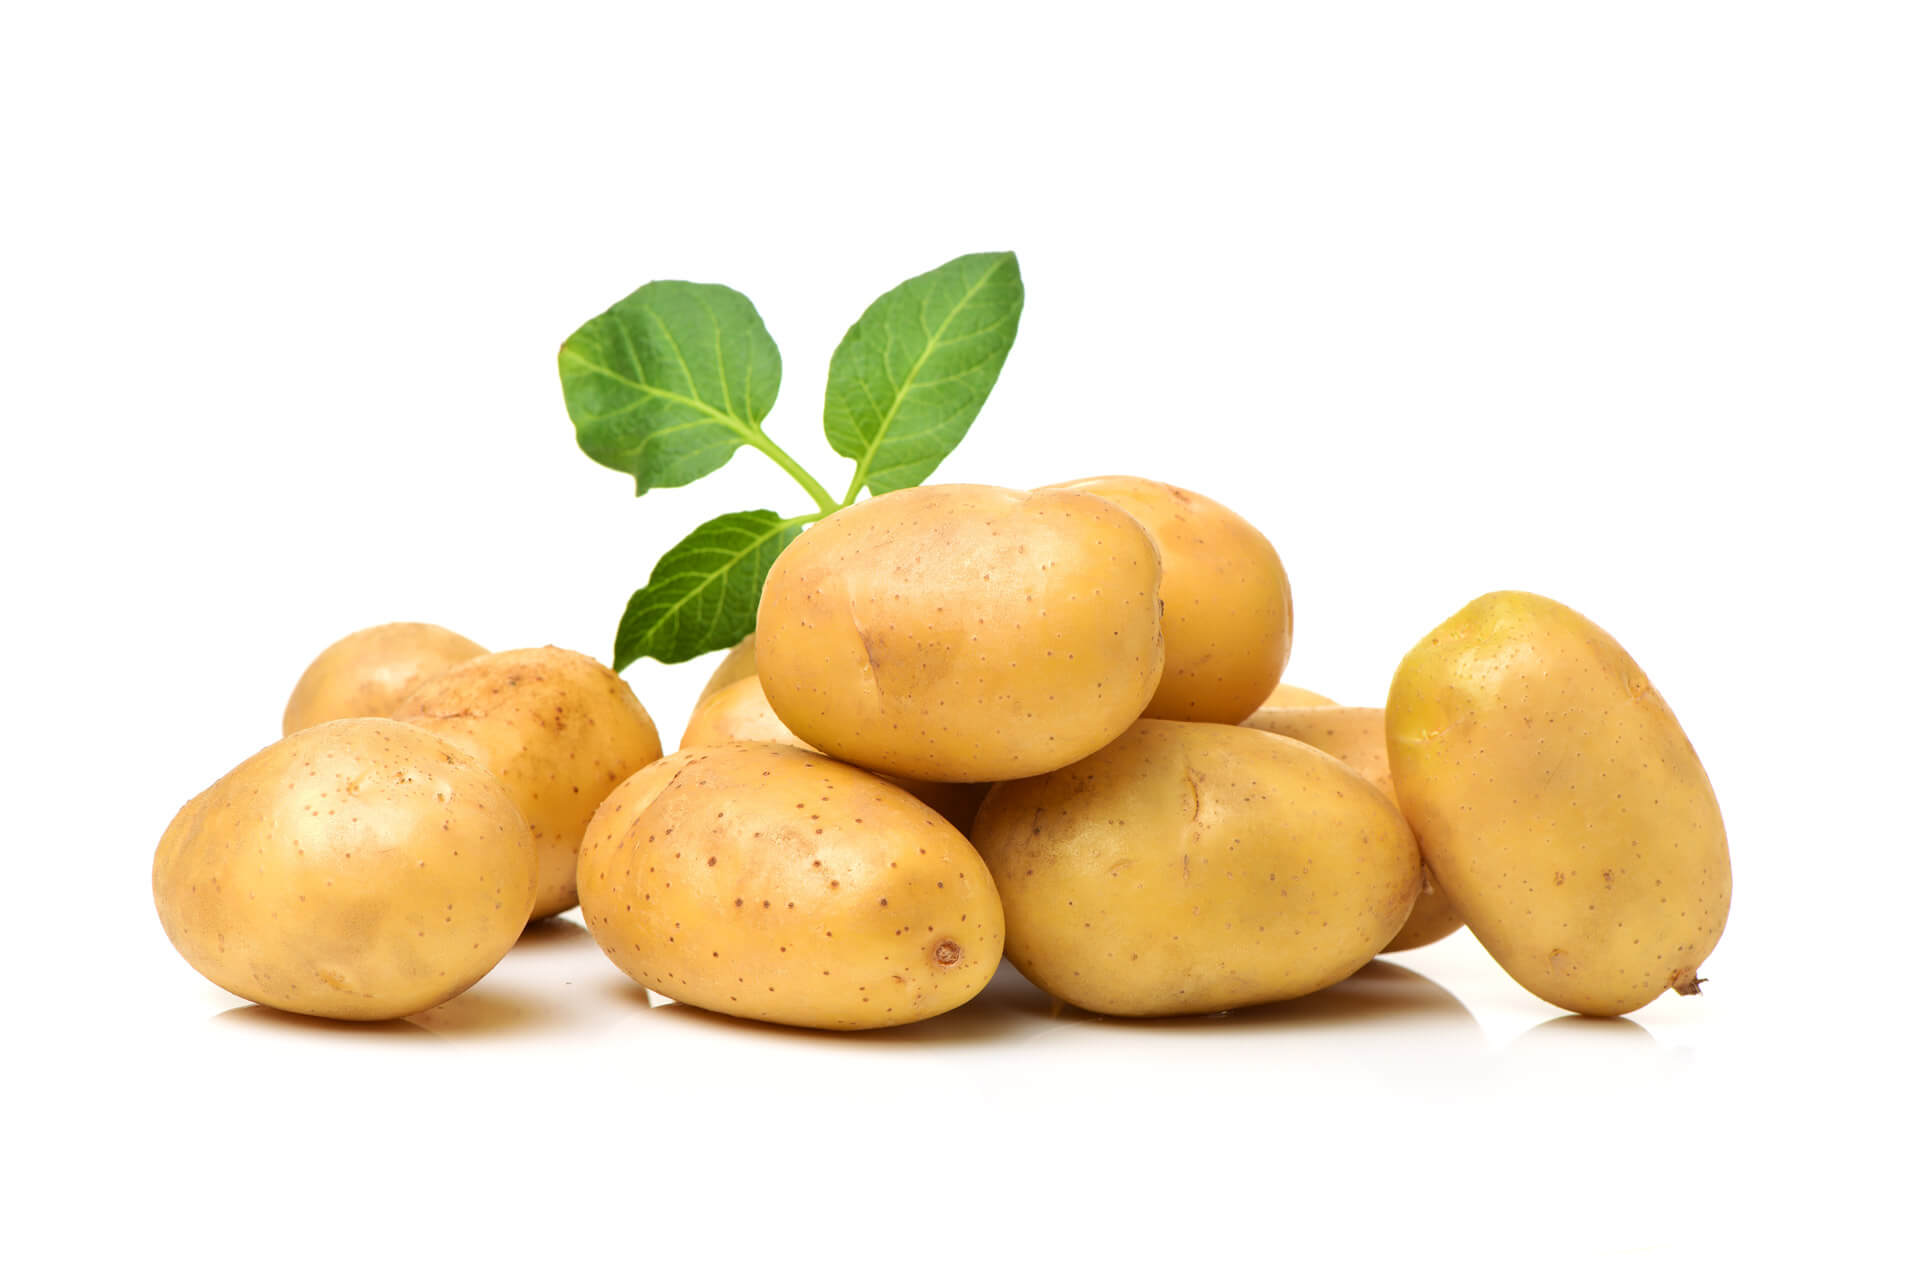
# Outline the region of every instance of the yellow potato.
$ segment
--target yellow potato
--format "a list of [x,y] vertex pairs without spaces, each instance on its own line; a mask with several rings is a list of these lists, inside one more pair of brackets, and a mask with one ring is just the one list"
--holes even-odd
[[1282,682],[1276,685],[1262,701],[1260,709],[1300,707],[1328,707],[1340,705],[1335,700],[1315,692]]
[[607,667],[580,653],[550,647],[486,654],[416,686],[392,714],[430,730],[473,755],[505,784],[532,830],[540,861],[540,882],[532,917],[543,918],[575,906],[575,862],[584,831],[597,806],[617,784],[662,754],[652,720],[623,680]]
[[702,690],[698,701],[703,702],[713,694],[745,677],[757,674],[755,635],[751,633],[738,643],[728,650]]
[[1535,995],[1574,1012],[1612,1016],[1640,1008],[1666,989],[1695,992],[1697,971],[1724,929],[1732,885],[1728,849],[1719,807],[1703,767],[1673,713],[1639,667],[1611,636],[1567,606],[1525,592],[1500,592],[1478,598],[1427,636],[1401,661],[1386,707],[1389,752],[1398,798],[1444,891],[1478,939],[1512,976]]
[[974,782],[1032,775],[1083,757],[1114,739],[1142,712],[1159,681],[1163,662],[1159,617],[1159,555],[1146,530],[1122,509],[1096,496],[1061,490],[1027,492],[972,485],[937,485],[895,491],[846,508],[806,530],[775,562],[761,598],[756,639],[759,675],[777,717],[807,742],[836,758],[898,777]]
[[963,1004],[985,986],[1000,961],[1004,930],[1000,903],[986,868],[962,834],[911,795],[854,767],[776,743],[747,743],[677,752],[634,783],[619,804],[636,812],[606,814],[581,861],[582,914],[597,943],[622,971],[649,989],[701,1008],[764,1021],[833,1029],[874,1028],[918,1021]]
[[422,623],[392,623],[356,631],[326,648],[301,674],[283,714],[283,734],[290,734],[319,723],[346,718],[389,715],[411,685],[487,652],[484,647],[443,627]]
[[[680,749],[749,741],[777,742],[811,751],[815,750],[787,728],[774,713],[758,677],[751,674],[701,701],[681,738]],[[969,828],[990,784],[886,777],[933,808],[963,832]]]
[[1093,494],[1114,502],[1139,520],[1156,541],[1161,555],[1165,666],[1159,685],[1143,716],[1236,724],[1260,706],[1282,673],[1292,645],[1293,605],[1289,580],[1274,547],[1256,528],[1225,506],[1191,491],[1136,476],[1101,476],[1052,487]]
[[1390,801],[1346,765],[1305,744],[1243,727],[1146,719],[1096,755],[1042,777],[999,783],[990,793],[973,827],[973,839],[1000,889],[1007,919],[1007,956],[1032,982],[1061,999],[1095,1012],[1135,1016],[1204,1013],[1295,997],[1338,983],[1371,960],[1405,923],[1423,883],[1415,839]]
[[422,729],[384,719],[335,720],[281,739],[250,758],[183,807],[160,841],[153,864],[153,893],[164,931],[181,955],[208,979],[243,999],[297,1013],[349,1020],[393,1019],[429,1009],[477,982],[512,947],[533,906],[537,866],[532,837],[504,787],[478,763]]
[[[1244,725],[1307,743],[1346,763],[1391,800],[1396,798],[1386,750],[1384,710],[1373,708],[1343,707],[1264,707],[1247,718]],[[1427,945],[1456,931],[1463,922],[1429,876],[1408,921],[1382,951],[1391,952]]]

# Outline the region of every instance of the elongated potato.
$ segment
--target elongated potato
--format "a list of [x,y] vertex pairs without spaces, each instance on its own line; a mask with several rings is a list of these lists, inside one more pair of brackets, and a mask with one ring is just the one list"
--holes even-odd
[[412,685],[487,652],[486,648],[444,627],[423,623],[390,623],[357,631],[328,646],[301,674],[283,714],[282,733],[288,734],[334,719],[389,715]]
[[911,795],[854,767],[778,743],[746,743],[674,753],[609,801],[636,811],[599,816],[582,858],[580,888],[584,919],[598,944],[620,969],[649,989],[698,1007],[751,1019],[830,1029],[874,1028],[918,1021],[962,1004],[983,988],[997,967],[1005,934],[1000,903],[984,863],[960,833]]
[[662,754],[653,721],[625,682],[610,669],[581,653],[551,647],[486,654],[412,688],[393,716],[424,727],[473,755],[505,784],[532,830],[542,873],[533,915],[536,920],[575,906],[575,864],[583,833],[597,806],[617,784]]
[[1389,755],[1398,798],[1444,891],[1487,950],[1527,989],[1562,1008],[1597,1016],[1630,1013],[1666,990],[1697,991],[1697,970],[1725,928],[1732,877],[1724,825],[1705,770],[1670,708],[1621,645],[1585,617],[1547,598],[1518,591],[1481,596],[1428,635],[1401,661],[1386,707]]
[[[1324,751],[1351,767],[1390,800],[1396,798],[1386,748],[1384,711],[1378,708],[1305,706],[1301,707],[1263,707],[1245,720],[1245,726],[1286,736]],[[1395,937],[1382,949],[1383,953],[1416,948],[1438,940],[1456,931],[1463,922],[1429,875],[1410,917]]]
[[971,485],[936,485],[895,491],[842,510],[808,529],[774,562],[760,602],[756,635],[758,674],[777,717],[804,740],[835,758],[898,777],[975,783],[1036,774],[1085,756],[1116,737],[1142,712],[1158,684],[1164,659],[1160,628],[1159,553],[1145,529],[1121,508],[1095,496],[1063,490],[1021,491]]
[[1225,506],[1196,492],[1133,476],[1100,476],[1053,487],[1093,494],[1118,504],[1142,523],[1161,552],[1165,663],[1161,680],[1143,715],[1153,718],[1238,723],[1260,706],[1284,669],[1292,643],[1293,604],[1289,580],[1274,546],[1254,526]]
[[153,894],[166,935],[183,957],[208,979],[242,998],[292,1012],[346,1020],[388,1019],[420,1012],[459,994],[490,970],[519,937],[533,905],[537,864],[531,835],[504,787],[471,758],[421,729],[382,718],[334,720],[281,739],[247,760],[184,806],[161,840],[153,864]]
[[1370,961],[1406,922],[1423,881],[1413,835],[1388,799],[1338,759],[1290,739],[1238,726],[1141,720],[1107,749],[1045,776],[1000,783],[990,791],[972,833],[1000,889],[1007,920],[1007,956],[1032,982],[1061,999],[1095,1012],[1136,1016],[1203,1013],[1300,996],[1340,981]]
[[[758,677],[750,675],[705,698],[696,709],[682,737],[681,749],[749,741],[777,742],[811,751],[815,750],[786,727],[774,713]],[[933,808],[963,832],[969,828],[990,784],[968,783],[886,777]]]

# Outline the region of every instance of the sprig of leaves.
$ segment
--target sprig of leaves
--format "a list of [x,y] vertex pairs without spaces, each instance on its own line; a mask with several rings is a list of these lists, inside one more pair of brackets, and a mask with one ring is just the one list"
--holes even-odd
[[816,509],[784,518],[772,510],[736,512],[708,520],[660,557],[646,585],[632,594],[618,628],[613,665],[620,670],[643,656],[674,663],[735,644],[753,630],[762,587],[774,560],[805,526],[857,501],[863,492],[878,494],[922,483],[963,439],[995,384],[1016,335],[1025,294],[1013,253],[965,255],[891,289],[871,304],[838,345],[830,364],[824,417],[830,447],[856,465],[840,501],[771,439],[762,426],[777,397],[781,375],[780,351],[748,298],[724,286],[662,280],[645,285],[576,331],[561,348],[558,371],[580,449],[597,462],[633,476],[637,493],[687,484],[722,467],[743,444],[764,453],[798,482]]

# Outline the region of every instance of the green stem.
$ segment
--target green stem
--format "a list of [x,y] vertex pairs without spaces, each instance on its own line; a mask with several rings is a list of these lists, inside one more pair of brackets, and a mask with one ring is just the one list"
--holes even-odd
[[817,505],[822,517],[848,504],[844,503],[836,504],[822,485],[762,431],[755,431],[750,439],[751,443],[797,481]]
[[866,481],[868,462],[864,458],[857,467],[850,487],[839,505],[843,507],[851,505],[856,499]]

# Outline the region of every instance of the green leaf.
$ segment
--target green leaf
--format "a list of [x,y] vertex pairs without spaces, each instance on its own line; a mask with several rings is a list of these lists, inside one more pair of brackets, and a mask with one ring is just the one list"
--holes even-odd
[[776,398],[781,376],[780,353],[748,298],[723,286],[659,280],[644,286],[577,330],[562,346],[558,363],[567,407],[582,451],[599,463],[634,475],[638,492],[687,484],[721,467],[739,446],[762,437],[761,424]]
[[736,643],[754,629],[761,588],[776,557],[798,534],[801,525],[813,516],[784,519],[769,509],[726,514],[704,523],[659,559],[647,585],[632,595],[616,634],[614,667],[619,671],[643,656],[675,664]]
[[831,358],[825,405],[826,434],[835,451],[858,464],[848,502],[864,487],[876,494],[920,484],[961,441],[994,385],[1016,334],[1024,297],[1017,261],[1013,253],[966,255],[904,283],[878,298],[849,330]]

